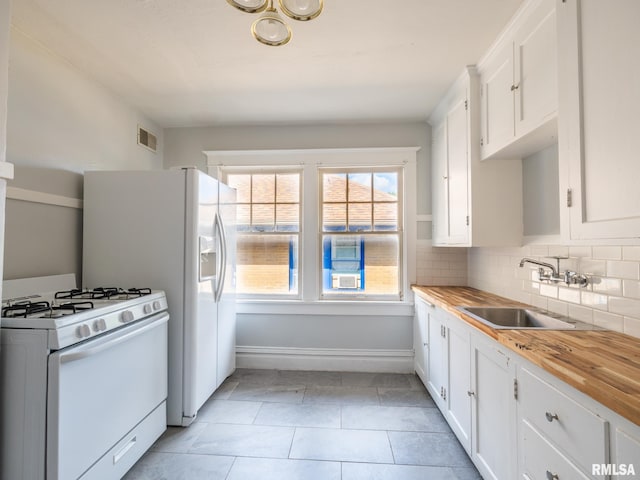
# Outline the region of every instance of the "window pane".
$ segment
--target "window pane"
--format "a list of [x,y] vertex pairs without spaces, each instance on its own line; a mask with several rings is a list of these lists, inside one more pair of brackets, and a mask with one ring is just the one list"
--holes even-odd
[[371,173],[354,173],[348,175],[348,202],[371,202],[372,198],[371,183]]
[[347,197],[346,194],[346,174],[323,174],[323,202],[345,202]]
[[397,234],[383,235],[368,235],[323,235],[322,261],[323,273],[323,294],[354,295],[399,295],[399,238]]
[[277,194],[276,203],[300,203],[300,174],[277,174],[276,179]]
[[252,177],[252,197],[251,201],[254,203],[274,203],[275,199],[275,174],[254,174]]
[[390,172],[386,173],[374,173],[374,201],[398,201],[398,176],[397,172]]
[[237,205],[236,208],[237,226],[238,230],[242,231],[246,231],[250,230],[251,221],[250,218],[250,205]]
[[280,204],[276,206],[276,227],[278,231],[299,232],[299,204]]
[[397,203],[376,203],[374,206],[374,229],[377,231],[398,231],[398,207]]
[[323,204],[323,231],[346,231],[346,204]]
[[358,203],[348,205],[349,221],[349,231],[370,231],[372,223],[372,203]]
[[260,205],[262,204],[254,204],[252,207],[252,225],[254,231],[273,231],[275,222],[275,217],[274,204]]
[[275,235],[237,234],[237,281],[236,292],[243,294],[298,294],[298,235]]
[[247,174],[231,174],[227,176],[227,184],[231,187],[237,189],[236,203],[250,203],[251,187],[251,175]]

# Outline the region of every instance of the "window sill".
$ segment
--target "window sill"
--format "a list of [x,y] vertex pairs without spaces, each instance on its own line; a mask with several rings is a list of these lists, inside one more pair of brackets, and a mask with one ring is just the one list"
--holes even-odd
[[327,300],[311,302],[307,302],[300,300],[257,300],[239,299],[236,305],[237,313],[253,315],[257,314],[302,315],[329,315],[352,316],[414,316],[413,303],[406,301],[363,301]]

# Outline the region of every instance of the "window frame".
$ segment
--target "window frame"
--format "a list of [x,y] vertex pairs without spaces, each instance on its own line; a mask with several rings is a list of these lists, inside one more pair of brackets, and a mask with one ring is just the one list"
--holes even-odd
[[[303,187],[301,232],[303,238],[299,260],[299,285],[302,298],[289,300],[272,296],[268,298],[247,298],[239,299],[237,308],[239,313],[254,315],[270,314],[275,315],[322,315],[329,314],[350,316],[355,315],[397,315],[399,305],[411,309],[412,297],[408,294],[411,284],[416,282],[417,268],[415,262],[408,262],[409,257],[415,258],[417,238],[416,212],[417,202],[417,186],[422,182],[416,178],[417,154],[421,147],[397,147],[331,148],[252,150],[205,150],[206,170],[213,177],[223,179],[223,170],[244,168],[248,171],[275,168],[290,169],[301,168],[303,172],[302,183]],[[403,226],[402,247],[403,251],[401,288],[403,293],[402,300],[346,299],[320,299],[321,288],[316,270],[319,260],[320,251],[318,241],[320,237],[308,228],[317,230],[318,216],[318,167],[404,167]]]
[[[284,166],[264,166],[259,167],[239,166],[220,167],[219,171],[219,177],[226,184],[229,175],[262,175],[299,174],[299,197],[298,232],[284,231],[278,231],[276,221],[277,217],[274,210],[274,231],[253,231],[243,232],[237,231],[236,235],[265,236],[297,236],[298,240],[297,245],[297,258],[298,262],[297,275],[297,292],[281,293],[236,293],[237,298],[244,299],[268,300],[269,299],[298,300],[302,298],[302,262],[300,261],[303,248],[303,238],[304,230],[303,223],[304,175],[301,167],[295,168]],[[277,199],[277,185],[276,183],[274,195],[274,209],[276,209],[278,204]],[[254,204],[251,200],[248,205],[253,206]],[[292,202],[282,202],[289,205]],[[262,204],[261,202],[257,202],[256,204]]]
[[[404,165],[377,165],[372,167],[368,166],[361,166],[327,167],[319,166],[317,170],[318,192],[317,200],[318,214],[317,233],[319,237],[318,262],[316,266],[319,277],[319,300],[354,301],[399,301],[403,300],[404,258],[404,200]],[[397,294],[368,294],[362,291],[354,292],[325,292],[323,282],[323,238],[327,237],[336,238],[341,236],[350,237],[359,236],[363,238],[381,236],[396,236],[398,243],[398,264],[397,273],[398,277]],[[371,230],[363,231],[349,231],[349,199],[348,194],[349,174],[367,173],[371,175],[371,205],[372,211]],[[391,203],[389,202],[375,200],[374,187],[375,183],[374,178],[375,173],[397,173],[397,228],[391,231],[375,230],[375,221],[374,212],[376,203]],[[324,202],[324,174],[346,174],[346,197],[344,202],[346,206],[346,231],[324,231],[323,226],[324,204],[335,202]],[[366,202],[354,201],[354,204]]]

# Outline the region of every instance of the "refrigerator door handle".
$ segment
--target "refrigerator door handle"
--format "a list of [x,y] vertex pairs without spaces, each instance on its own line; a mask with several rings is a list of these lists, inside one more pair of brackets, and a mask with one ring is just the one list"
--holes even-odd
[[217,283],[215,293],[215,301],[219,302],[223,293],[226,274],[227,250],[226,237],[226,233],[222,219],[218,212],[215,213],[215,225],[219,235],[221,255],[220,258],[220,268],[219,273],[217,276]]

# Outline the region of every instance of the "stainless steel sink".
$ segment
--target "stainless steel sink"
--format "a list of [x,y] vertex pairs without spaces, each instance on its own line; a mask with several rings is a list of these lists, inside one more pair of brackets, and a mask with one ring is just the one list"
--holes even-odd
[[536,311],[521,308],[505,307],[467,307],[457,306],[458,310],[495,329],[531,329],[568,330],[577,328],[575,322],[552,317]]

